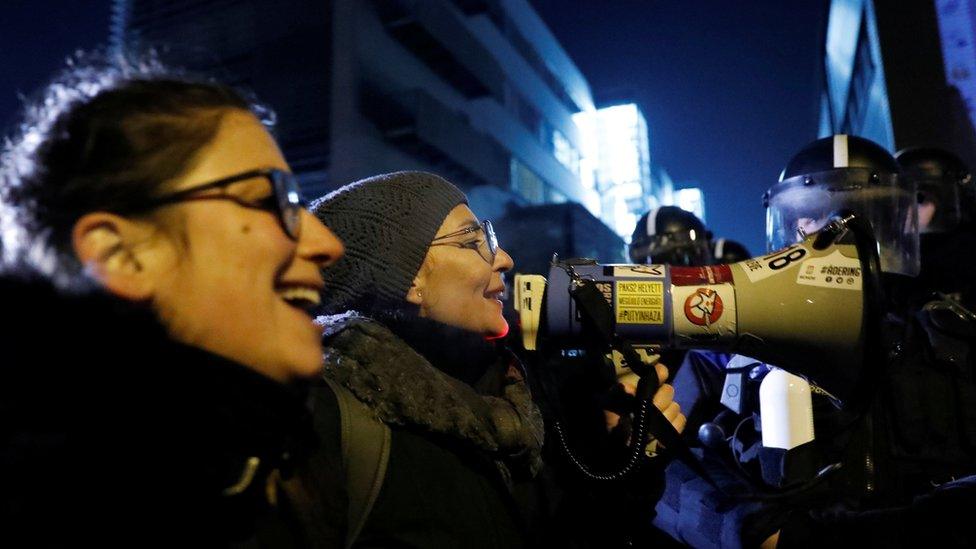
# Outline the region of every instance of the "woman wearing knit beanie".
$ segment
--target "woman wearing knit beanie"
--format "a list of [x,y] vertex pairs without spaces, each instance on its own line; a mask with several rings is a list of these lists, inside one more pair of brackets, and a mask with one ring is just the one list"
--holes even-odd
[[[514,266],[509,255],[496,246],[490,224],[481,224],[468,207],[465,195],[448,181],[426,172],[399,172],[354,182],[314,202],[311,209],[319,219],[330,219],[337,235],[346,236],[346,260],[324,273],[328,283],[321,309],[324,335],[327,386],[318,392],[314,409],[325,448],[347,448],[342,456],[327,456],[326,464],[342,463],[341,474],[328,478],[320,493],[333,521],[327,528],[344,534],[346,546],[380,546],[497,548],[527,546],[525,522],[513,503],[512,488],[534,476],[541,464],[542,422],[515,357],[498,351],[490,338],[504,335],[508,327],[502,315],[503,272]],[[358,420],[379,424],[379,449],[366,443],[350,451],[351,432],[361,432],[373,426],[344,428],[347,421]],[[350,469],[351,465],[367,462],[367,474]]]
[[540,545],[537,524],[530,527],[528,517],[539,512],[514,503],[536,487],[532,480],[540,469],[544,430],[541,414],[533,401],[519,360],[495,341],[509,331],[502,313],[503,273],[513,267],[512,259],[497,243],[490,222],[477,220],[462,192],[443,178],[424,172],[400,172],[369,178],[346,186],[316,201],[310,209],[344,241],[346,256],[324,270],[325,288],[320,321],[324,325],[325,381],[315,400],[316,422],[325,447],[344,451],[323,461],[342,473],[330,475],[320,494],[332,512],[332,530],[345,532],[346,546],[505,548]]

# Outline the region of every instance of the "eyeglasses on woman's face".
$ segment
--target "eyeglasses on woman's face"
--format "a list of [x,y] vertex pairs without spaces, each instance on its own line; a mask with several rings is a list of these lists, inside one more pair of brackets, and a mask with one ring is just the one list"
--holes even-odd
[[[204,200],[229,200],[243,207],[268,211],[276,215],[282,228],[291,239],[296,241],[300,238],[302,221],[301,212],[306,205],[302,199],[297,181],[293,174],[280,169],[271,168],[252,170],[201,184],[153,199],[136,210],[146,211],[165,205],[187,201]],[[232,194],[197,194],[215,188],[223,188],[233,184],[255,178],[262,178],[269,183],[271,190],[267,197],[254,201],[250,201]]]
[[[490,265],[494,264],[498,248],[498,242],[490,220],[483,220],[478,224],[444,235],[435,237],[432,241],[431,246],[442,245],[450,245],[465,249],[474,250]],[[461,239],[453,241],[443,242],[442,241],[453,238],[461,237],[478,233],[479,232],[483,233],[484,238],[473,239]]]

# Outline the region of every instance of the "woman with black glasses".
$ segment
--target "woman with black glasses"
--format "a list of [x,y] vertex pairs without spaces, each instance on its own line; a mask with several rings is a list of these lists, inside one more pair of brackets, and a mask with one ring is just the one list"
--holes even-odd
[[0,502],[4,534],[33,547],[94,541],[97,545],[222,545],[233,541],[277,546],[320,542],[297,518],[313,514],[300,495],[308,458],[317,444],[301,383],[320,374],[322,363],[321,335],[310,314],[324,284],[319,270],[343,255],[342,242],[303,208],[294,176],[262,120],[266,113],[226,86],[169,75],[153,61],[116,61],[74,65],[45,90],[3,152],[0,210],[4,260],[0,292],[5,328],[0,334]]

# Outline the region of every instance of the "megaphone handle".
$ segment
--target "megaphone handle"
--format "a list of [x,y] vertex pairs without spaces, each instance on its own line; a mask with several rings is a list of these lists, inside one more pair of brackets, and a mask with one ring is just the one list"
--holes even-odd
[[577,279],[569,292],[584,316],[590,323],[605,344],[620,351],[631,370],[640,376],[637,391],[639,405],[635,420],[635,429],[631,443],[631,454],[626,465],[617,472],[604,474],[595,473],[578,459],[570,449],[560,425],[555,425],[562,447],[571,460],[584,475],[595,480],[614,480],[625,476],[637,465],[647,443],[647,434],[651,434],[679,459],[713,486],[720,489],[692,452],[687,444],[671,423],[652,402],[653,396],[659,388],[656,372],[643,363],[633,346],[625,339],[616,334],[613,327],[613,315],[610,306],[592,280]]
[[625,341],[615,334],[614,327],[613,312],[602,293],[591,280],[579,279],[570,290],[570,294],[577,306],[588,323],[596,332],[602,343],[619,350],[623,356],[628,367],[641,378],[652,377],[655,385],[649,393],[653,394],[656,390],[657,381],[655,376],[646,376],[648,369],[631,345],[624,345]]

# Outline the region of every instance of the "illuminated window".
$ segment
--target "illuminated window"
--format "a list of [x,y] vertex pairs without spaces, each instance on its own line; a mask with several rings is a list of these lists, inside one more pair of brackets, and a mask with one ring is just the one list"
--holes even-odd
[[548,193],[548,198],[547,202],[552,203],[564,203],[568,202],[568,198],[562,193],[551,186],[547,188]]
[[558,130],[552,130],[552,145],[553,153],[557,160],[568,169],[575,174],[579,174],[579,165],[580,159],[577,151],[563,133]]
[[700,188],[689,188],[679,189],[675,191],[675,205],[685,210],[693,213],[705,224],[705,210],[704,197]]

